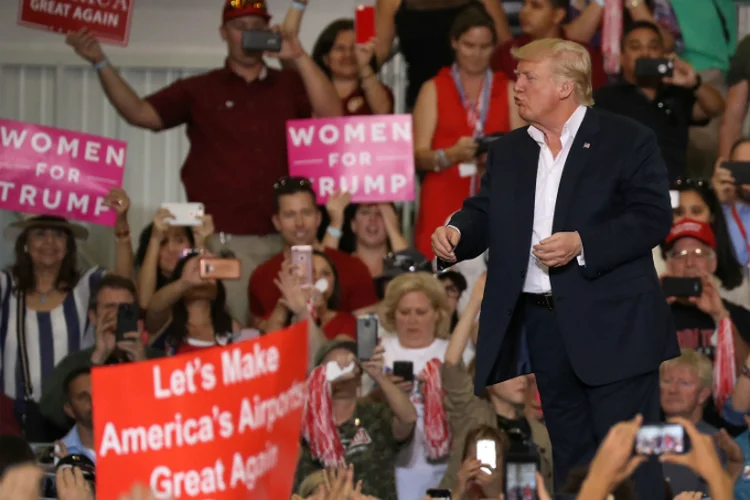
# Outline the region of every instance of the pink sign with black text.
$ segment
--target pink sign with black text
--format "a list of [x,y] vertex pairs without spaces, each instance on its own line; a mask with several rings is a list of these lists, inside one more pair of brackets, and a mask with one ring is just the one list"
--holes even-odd
[[414,199],[414,161],[411,114],[398,115],[381,115],[318,119],[292,120],[287,122],[287,143],[290,175],[307,177],[312,181],[317,195],[317,203],[323,203],[337,190],[346,190],[352,194],[352,202],[373,202],[410,201]]
[[70,219],[110,226],[114,226],[116,214],[106,206],[103,200],[112,188],[121,187],[126,159],[126,143],[118,140],[61,129],[16,121],[0,119],[0,209],[26,213],[54,215]]

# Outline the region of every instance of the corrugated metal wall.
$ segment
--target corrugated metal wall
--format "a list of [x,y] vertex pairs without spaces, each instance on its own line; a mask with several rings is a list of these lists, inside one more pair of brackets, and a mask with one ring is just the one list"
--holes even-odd
[[[94,71],[88,67],[59,65],[55,66],[0,64],[0,117],[112,137],[128,142],[128,154],[124,185],[132,200],[130,219],[135,245],[138,232],[148,223],[159,204],[165,201],[184,201],[184,193],[178,172],[189,146],[183,127],[158,134],[131,127],[120,118],[106,99]],[[120,68],[123,76],[139,95],[146,95],[163,87],[179,78],[191,76],[203,72],[198,69],[186,69],[174,68],[162,69]],[[108,265],[113,262],[113,242],[110,229],[94,225],[89,225],[92,234],[87,244],[81,249],[87,260]],[[403,87],[400,57],[383,68],[383,77],[394,90],[398,103],[403,103]],[[12,248],[8,245],[0,245],[0,268],[12,262]],[[18,218],[17,214],[0,211],[0,229]]]

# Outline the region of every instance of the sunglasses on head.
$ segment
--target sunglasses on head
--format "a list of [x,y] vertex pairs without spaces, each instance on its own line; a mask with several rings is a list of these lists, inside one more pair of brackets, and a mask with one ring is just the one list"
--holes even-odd
[[685,178],[679,177],[681,178],[676,179],[673,185],[674,189],[695,188],[702,188],[713,189],[712,183],[708,180],[703,179]]
[[311,187],[312,185],[309,179],[302,177],[283,177],[276,182],[273,186],[274,190],[278,190],[283,188],[287,188],[293,186],[307,187]]

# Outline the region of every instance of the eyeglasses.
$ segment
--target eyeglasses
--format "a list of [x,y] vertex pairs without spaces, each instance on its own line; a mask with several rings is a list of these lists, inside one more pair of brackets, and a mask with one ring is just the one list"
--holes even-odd
[[226,9],[241,9],[247,7],[252,7],[258,9],[266,9],[265,2],[261,1],[254,1],[252,2],[248,0],[231,0],[227,5]]
[[713,258],[716,254],[712,251],[714,250],[697,248],[692,250],[687,250],[687,249],[679,251],[673,250],[667,253],[667,257],[674,259],[683,260],[690,256],[701,259],[707,260]]
[[291,177],[287,176],[279,179],[273,186],[274,190],[287,189],[294,186],[294,187],[298,186],[304,188],[308,188],[312,186],[312,184],[310,180],[304,177]]

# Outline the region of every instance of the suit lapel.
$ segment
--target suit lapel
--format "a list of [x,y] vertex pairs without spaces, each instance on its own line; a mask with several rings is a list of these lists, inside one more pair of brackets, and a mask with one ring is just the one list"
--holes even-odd
[[594,153],[595,136],[599,129],[598,120],[593,110],[588,108],[572,145],[565,163],[557,195],[553,222],[552,235],[563,230],[573,197],[578,179],[585,170],[591,157]]
[[526,137],[520,142],[520,146],[517,150],[519,167],[515,169],[516,183],[514,183],[514,202],[512,208],[518,216],[513,218],[517,223],[517,230],[520,231],[528,232],[528,238],[526,238],[530,244],[533,229],[535,194],[540,147],[530,136],[526,135]]

